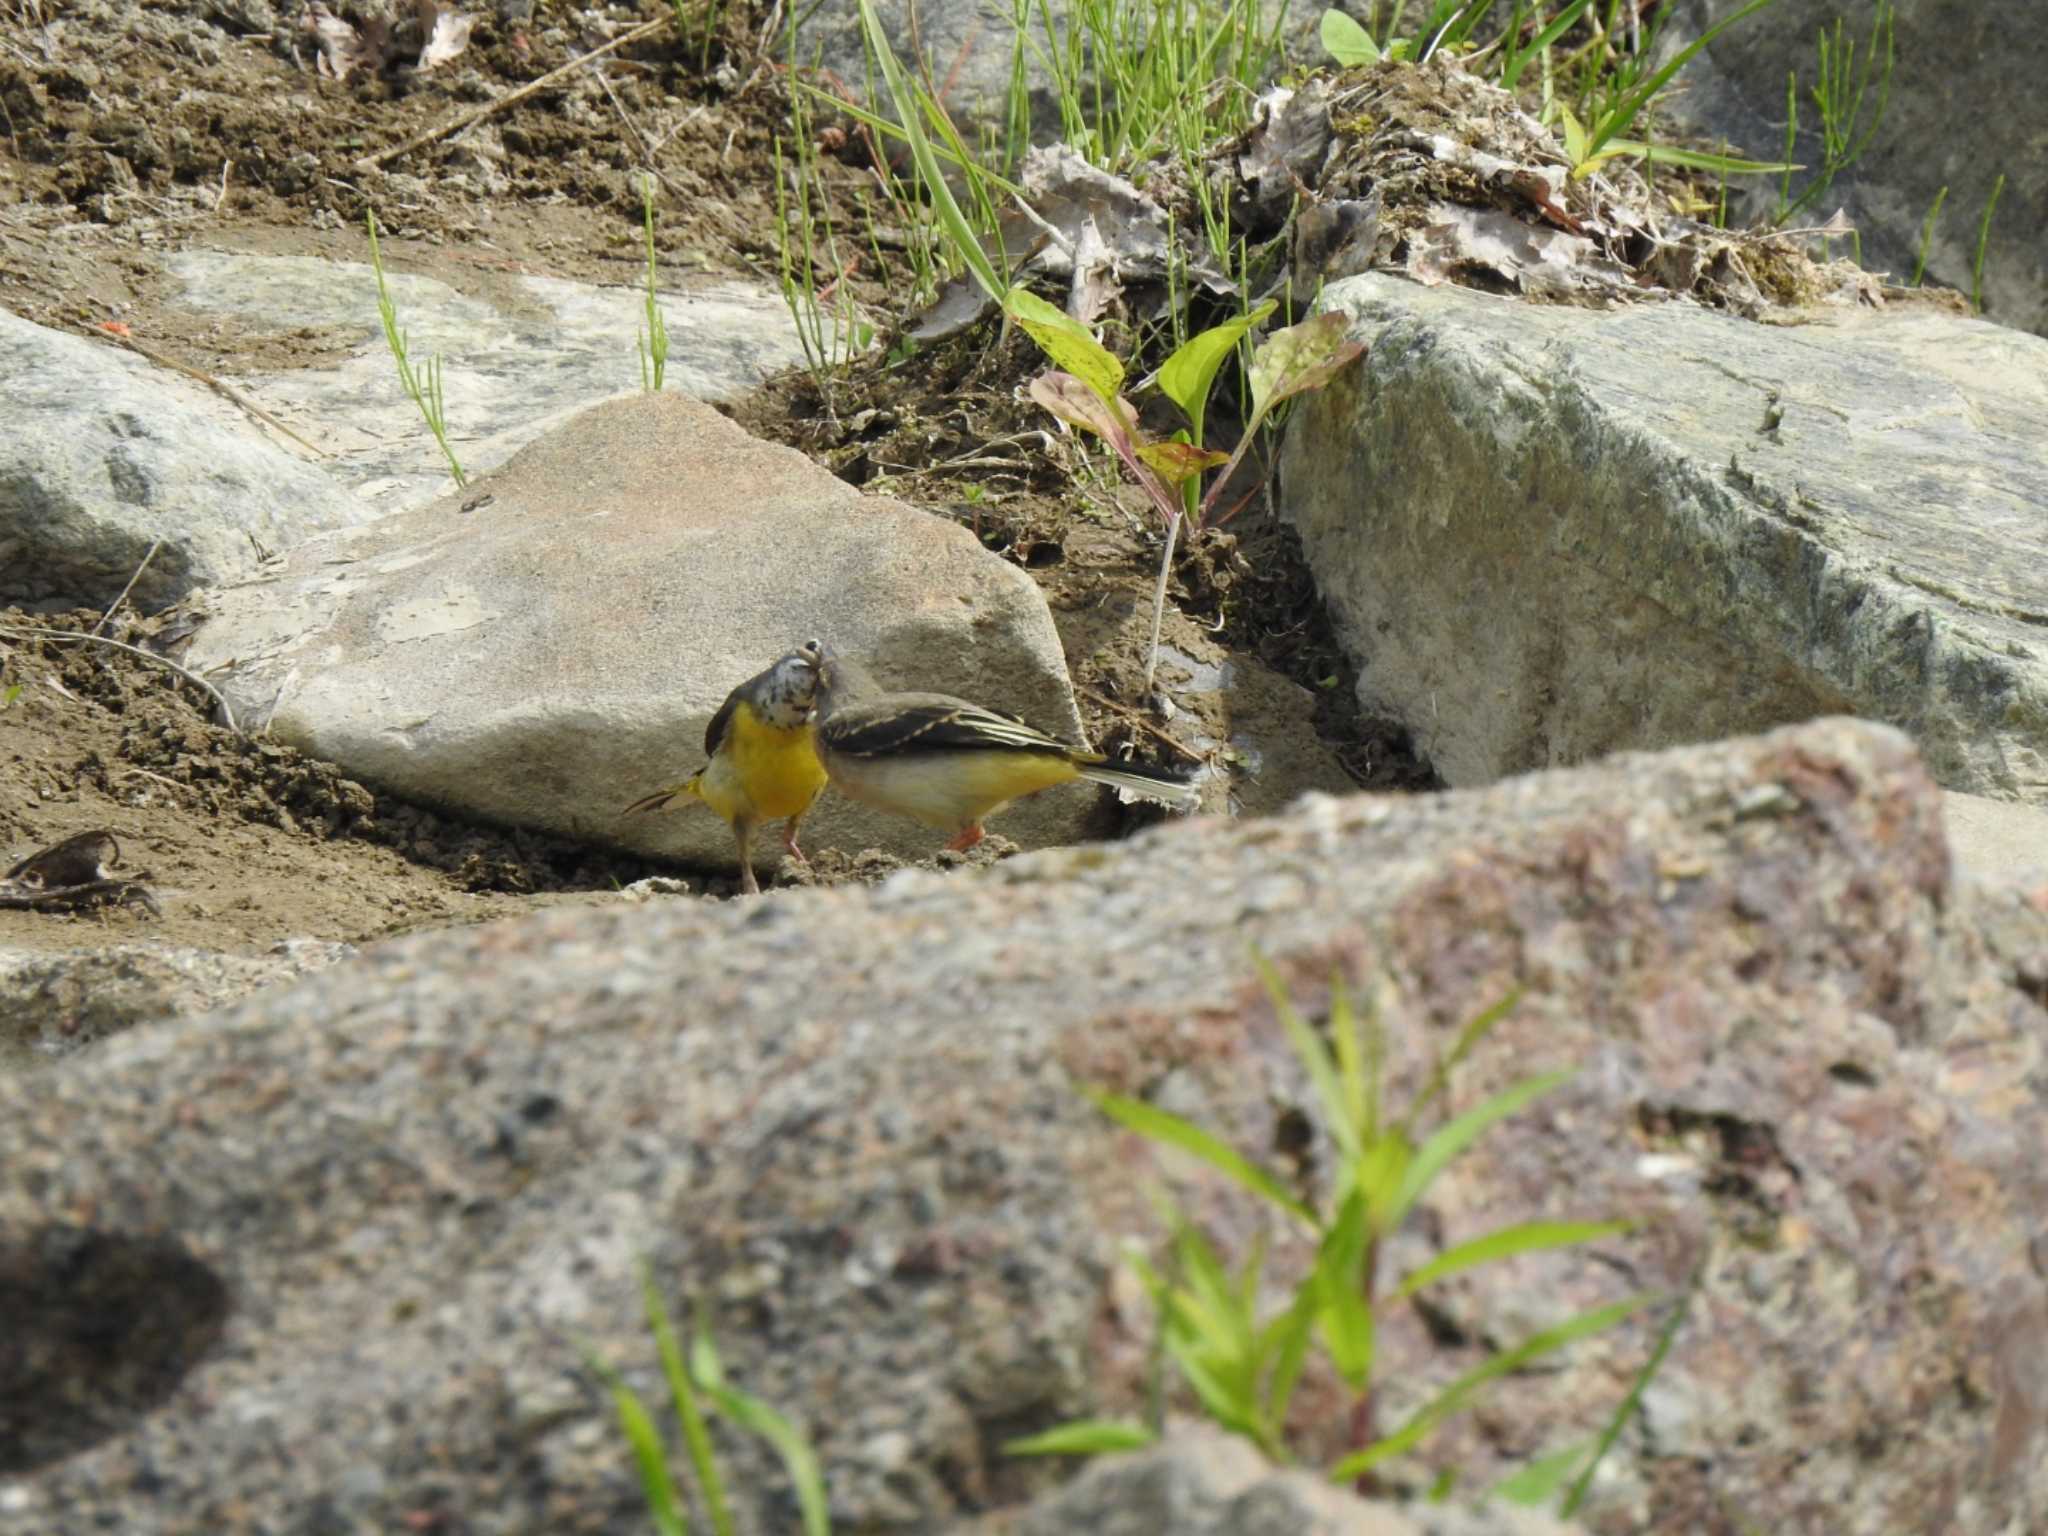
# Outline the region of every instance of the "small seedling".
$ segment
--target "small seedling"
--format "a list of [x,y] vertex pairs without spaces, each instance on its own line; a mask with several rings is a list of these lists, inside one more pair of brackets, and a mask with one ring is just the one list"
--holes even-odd
[[[1364,344],[1346,338],[1347,318],[1335,311],[1273,333],[1253,352],[1248,374],[1253,407],[1234,451],[1226,456],[1201,443],[1207,396],[1222,363],[1255,326],[1273,313],[1272,303],[1187,340],[1160,369],[1160,384],[1190,418],[1194,439],[1157,440],[1141,431],[1135,408],[1121,395],[1125,367],[1086,327],[1055,306],[1020,287],[1009,292],[1004,308],[1060,370],[1039,376],[1028,386],[1031,397],[1063,422],[1102,437],[1159,514],[1167,532],[1156,585],[1144,691],[1151,692],[1173,554],[1184,517],[1192,518],[1197,529],[1207,525],[1219,496],[1274,408],[1294,395],[1321,387],[1364,352]],[[1193,495],[1202,472],[1221,467],[1205,496]]]
[[[806,1438],[789,1420],[729,1382],[702,1316],[698,1318],[687,1362],[649,1267],[644,1261],[641,1268],[643,1304],[675,1408],[681,1436],[715,1536],[733,1536],[735,1524],[709,1435],[705,1407],[769,1443],[782,1459],[797,1494],[804,1536],[830,1536],[829,1508],[820,1463]],[[630,1446],[651,1517],[660,1536],[687,1536],[688,1525],[669,1465],[669,1451],[649,1409],[616,1369],[586,1351],[587,1362],[610,1390],[622,1430]]]
[[[1855,40],[1845,39],[1842,20],[1836,19],[1831,35],[1824,28],[1818,37],[1819,73],[1811,92],[1821,127],[1821,164],[1815,177],[1795,198],[1791,193],[1791,166],[1783,173],[1776,222],[1781,227],[1827,192],[1835,177],[1855,162],[1872,141],[1886,114],[1895,60],[1893,7],[1888,0],[1880,0],[1874,10],[1872,32],[1858,71]],[[1788,74],[1785,160],[1790,161],[1798,131],[1798,77],[1796,71]],[[1868,121],[1864,122],[1864,105],[1875,71],[1876,95]]]
[[[1381,1108],[1386,1044],[1375,1020],[1361,1018],[1340,982],[1333,989],[1328,1042],[1295,1011],[1276,975],[1260,962],[1273,1005],[1322,1110],[1338,1169],[1329,1203],[1313,1206],[1283,1180],[1192,1122],[1141,1100],[1102,1092],[1089,1095],[1108,1116],[1157,1144],[1192,1156],[1318,1239],[1316,1258],[1285,1306],[1267,1315],[1259,1306],[1264,1254],[1257,1246],[1235,1273],[1197,1229],[1174,1213],[1169,1271],[1133,1261],[1158,1311],[1166,1354],[1212,1420],[1278,1460],[1289,1460],[1287,1410],[1308,1358],[1316,1345],[1352,1394],[1355,1448],[1328,1470],[1334,1480],[1362,1483],[1383,1462],[1414,1449],[1497,1378],[1613,1325],[1661,1297],[1637,1295],[1590,1310],[1493,1355],[1458,1378],[1391,1432],[1380,1435],[1372,1422],[1372,1385],[1379,1320],[1386,1310],[1450,1275],[1516,1256],[1582,1244],[1628,1231],[1627,1221],[1519,1222],[1447,1249],[1382,1292],[1378,1283],[1381,1251],[1440,1173],[1493,1126],[1570,1080],[1571,1072],[1551,1072],[1525,1079],[1418,1138],[1416,1125],[1432,1103],[1447,1091],[1450,1074],[1511,1008],[1512,997],[1469,1022],[1405,1116],[1393,1121]],[[1015,1454],[1088,1454],[1149,1442],[1152,1430],[1123,1421],[1075,1422],[1005,1447]],[[1580,1464],[1581,1446],[1549,1490]]]
[[373,210],[365,210],[372,265],[376,278],[381,325],[404,389],[417,406],[448,463],[458,487],[466,486],[466,477],[450,445],[447,433],[443,394],[441,360],[438,353],[429,357],[423,370],[416,371],[408,356],[406,334],[399,328],[381,260],[377,222]]
[[646,266],[645,327],[638,337],[637,345],[643,388],[650,393],[662,390],[668,346],[664,318],[658,306],[656,249],[654,237],[653,196],[654,176],[649,172],[642,179]]
[[1937,193],[1924,220],[1918,244],[1910,286],[1919,287],[1922,283],[1935,227],[1949,190],[1948,185],[1943,185]]
[[1981,218],[1972,266],[1972,289],[1971,300],[1973,311],[1980,314],[1983,310],[1982,275],[1987,253],[1989,232],[1995,210],[2006,181],[2005,173],[2001,172],[1996,178]]

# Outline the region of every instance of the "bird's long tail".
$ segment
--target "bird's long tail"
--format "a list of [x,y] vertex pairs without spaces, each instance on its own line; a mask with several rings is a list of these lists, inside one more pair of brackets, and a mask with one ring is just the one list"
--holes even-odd
[[702,769],[685,780],[662,788],[630,804],[620,814],[627,815],[667,808],[676,801],[691,798],[701,798]]
[[1199,786],[1169,771],[1137,763],[1090,763],[1077,761],[1075,765],[1082,778],[1114,787],[1130,795],[1181,810],[1194,810],[1199,804],[1201,796]]

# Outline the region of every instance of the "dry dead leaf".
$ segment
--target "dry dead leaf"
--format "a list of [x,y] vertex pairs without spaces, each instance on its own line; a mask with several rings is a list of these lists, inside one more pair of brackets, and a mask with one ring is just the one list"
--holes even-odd
[[416,66],[422,73],[452,60],[465,52],[476,18],[434,5],[431,0],[424,0],[420,8],[422,29],[426,39]]
[[333,14],[315,0],[302,15],[301,29],[314,37],[318,50],[316,72],[338,81],[344,80],[367,60],[362,36],[354,26]]

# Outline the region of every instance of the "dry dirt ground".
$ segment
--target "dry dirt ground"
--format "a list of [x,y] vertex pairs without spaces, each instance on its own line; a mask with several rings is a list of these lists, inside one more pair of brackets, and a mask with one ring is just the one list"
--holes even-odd
[[[775,279],[780,264],[772,150],[790,122],[784,74],[754,50],[767,10],[730,4],[708,46],[684,46],[665,28],[493,115],[461,145],[435,142],[367,172],[358,163],[499,97],[664,12],[652,5],[583,8],[509,0],[481,13],[463,56],[424,75],[405,67],[419,42],[399,27],[397,63],[340,82],[322,75],[304,13],[261,0],[0,0],[0,305],[43,324],[108,339],[107,328],[213,375],[320,364],[336,338],[193,315],[170,302],[161,256],[189,246],[363,260],[362,213],[376,208],[389,264],[473,292],[512,271],[624,284],[640,278],[639,167],[658,173],[657,237],[665,282],[702,272]],[[552,901],[603,899],[658,869],[612,852],[470,825],[381,796],[277,744],[240,738],[210,724],[205,698],[163,670],[95,645],[0,638],[0,867],[88,829],[114,833],[125,872],[158,894],[161,916],[127,905],[76,916],[0,909],[0,944],[44,950],[139,936],[246,954],[293,935],[358,942],[408,928],[493,918]],[[1157,759],[1190,721],[1162,722],[1142,707],[1136,681],[1157,536],[1108,486],[1081,493],[1044,457],[953,472],[931,468],[1026,427],[1011,391],[1032,358],[981,336],[845,382],[827,412],[806,377],[778,380],[734,411],[753,431],[799,444],[855,484],[890,477],[893,492],[966,522],[1045,585],[1097,745],[1136,741]],[[1256,502],[1225,532],[1203,535],[1177,561],[1169,639],[1202,637],[1314,691],[1321,739],[1355,781],[1375,788],[1419,788],[1431,779],[1392,728],[1356,716],[1350,676],[1288,534]],[[803,879],[876,879],[889,860],[826,853]],[[0,626],[91,630],[102,615],[0,615]],[[890,313],[889,272],[842,274],[880,314]],[[827,175],[859,179],[858,136],[837,135]],[[102,631],[136,641],[150,626],[124,611]],[[725,896],[730,880],[698,871],[690,889]]]

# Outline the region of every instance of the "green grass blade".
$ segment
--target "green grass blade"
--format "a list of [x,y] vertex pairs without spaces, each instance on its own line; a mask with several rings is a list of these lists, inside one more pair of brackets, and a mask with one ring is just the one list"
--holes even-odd
[[1355,1163],[1360,1154],[1359,1129],[1351,1120],[1346,1099],[1328,1048],[1295,1010],[1276,971],[1263,956],[1253,956],[1276,1013],[1320,1101],[1332,1135],[1348,1163]]
[[1759,161],[1708,152],[1622,139],[1615,139],[1608,142],[1598,159],[1602,161],[1612,156],[1636,156],[1659,163],[1676,165],[1728,175],[1749,174],[1781,174],[1805,169],[1803,164]]
[[1352,1191],[1319,1248],[1312,1280],[1316,1296],[1317,1320],[1333,1365],[1354,1392],[1362,1392],[1370,1376],[1375,1350],[1375,1320],[1364,1292],[1364,1256],[1368,1238],[1368,1202],[1363,1191]]
[[[990,299],[1000,306],[1006,288],[954,197],[923,128],[921,105],[893,52],[872,0],[860,0],[860,12],[865,30],[881,70],[919,178],[947,235],[955,242],[963,262]],[[963,174],[974,172],[963,165]]]
[[667,1464],[665,1446],[645,1405],[618,1373],[586,1351],[586,1361],[611,1392],[622,1430],[628,1441],[651,1517],[659,1536],[687,1536],[688,1528]]
[[708,1330],[700,1318],[692,1347],[692,1364],[697,1368],[698,1384],[720,1413],[737,1425],[768,1443],[780,1456],[797,1495],[805,1536],[830,1536],[829,1508],[821,1467],[806,1437],[784,1416],[760,1400],[727,1383]]
[[1587,5],[1588,0],[1575,0],[1534,37],[1526,49],[1519,50],[1510,64],[1505,68],[1500,82],[1503,88],[1511,92],[1515,91],[1522,71],[1531,59],[1540,55],[1557,41],[1576,21]]
[[1510,1013],[1520,1000],[1519,988],[1511,990],[1495,1003],[1477,1014],[1462,1027],[1450,1051],[1440,1056],[1435,1063],[1423,1092],[1416,1098],[1402,1122],[1403,1131],[1412,1136],[1413,1128],[1429,1106],[1448,1089],[1450,1077],[1482,1040]]
[[1594,1443],[1594,1438],[1588,1435],[1566,1447],[1530,1461],[1488,1490],[1482,1503],[1496,1499],[1527,1508],[1538,1508],[1550,1504]]
[[2001,171],[1996,178],[1981,219],[1972,267],[1972,310],[1980,315],[1983,310],[1982,277],[1988,246],[1989,232],[1996,207],[2005,186],[2006,176]]
[[1481,1387],[1537,1358],[1613,1326],[1635,1311],[1665,1298],[1648,1293],[1591,1310],[1552,1329],[1545,1330],[1463,1374],[1415,1414],[1400,1429],[1338,1463],[1328,1474],[1334,1481],[1351,1482],[1388,1459],[1412,1449],[1445,1420],[1461,1410]]
[[644,1310],[654,1336],[693,1470],[697,1478],[713,1528],[718,1536],[732,1536],[733,1523],[707,1428],[671,1322],[654,1279],[651,1266],[642,1261],[641,1272]]
[[1774,0],[1752,0],[1749,4],[1709,28],[1679,52],[1646,82],[1629,90],[1614,107],[1602,114],[1594,126],[1584,155],[1574,159],[1589,159],[1596,155],[1609,140],[1625,132],[1640,112],[1693,57],[1731,26],[1771,4]]
[[1653,1350],[1622,1401],[1603,1429],[1594,1453],[1559,1507],[1560,1518],[1570,1519],[1582,1502],[1599,1465],[1639,1405],[1644,1392],[1661,1367],[1689,1310],[1702,1278],[1701,1271],[1695,1271],[1690,1284],[1678,1299],[1660,1332]]
[[1491,1126],[1568,1081],[1574,1074],[1569,1069],[1528,1078],[1439,1127],[1423,1144],[1410,1163],[1401,1190],[1389,1212],[1387,1230],[1394,1230],[1440,1171]]
[[1600,1222],[1525,1222],[1500,1229],[1449,1249],[1407,1275],[1394,1293],[1396,1298],[1406,1298],[1430,1283],[1469,1268],[1522,1254],[1579,1244],[1628,1231],[1633,1224],[1623,1219]]
[[1088,1090],[1088,1096],[1103,1112],[1122,1125],[1158,1143],[1192,1154],[1243,1188],[1316,1228],[1319,1224],[1313,1211],[1267,1172],[1207,1132],[1180,1117],[1136,1099]]
[[1157,1437],[1145,1426],[1119,1420],[1088,1419],[1072,1421],[1034,1435],[1007,1440],[1002,1447],[1004,1454],[1011,1456],[1091,1455],[1138,1450],[1155,1443]]

